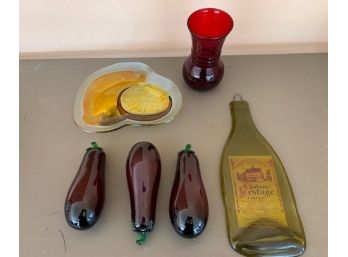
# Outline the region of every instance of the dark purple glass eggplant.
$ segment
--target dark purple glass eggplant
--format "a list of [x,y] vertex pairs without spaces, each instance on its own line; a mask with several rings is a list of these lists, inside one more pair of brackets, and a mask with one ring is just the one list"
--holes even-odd
[[104,151],[94,142],[92,142],[92,147],[88,148],[85,153],[79,169],[70,187],[65,200],[65,217],[67,222],[72,228],[80,230],[88,229],[96,223],[100,215],[103,208],[105,195],[105,185],[104,181],[105,171],[105,163],[106,157]]
[[138,244],[143,244],[146,238],[146,234],[152,230],[155,223],[155,219],[157,196],[161,173],[161,163],[159,154],[154,145],[148,142],[139,142],[133,146],[129,153],[127,160],[126,169],[127,179],[131,205],[131,211],[132,229],[139,233],[140,237],[137,241]]
[[187,238],[193,238],[199,236],[204,230],[206,226],[209,212],[208,201],[200,172],[199,161],[194,151],[190,150],[191,146],[186,144],[185,150],[179,151],[178,156],[176,174],[171,193],[169,209],[170,219],[175,231],[180,235]]

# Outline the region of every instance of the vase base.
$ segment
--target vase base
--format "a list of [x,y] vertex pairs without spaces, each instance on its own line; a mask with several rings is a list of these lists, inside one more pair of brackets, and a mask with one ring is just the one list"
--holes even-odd
[[195,90],[200,91],[207,91],[212,89],[216,87],[220,82],[223,76],[224,70],[223,64],[221,60],[218,65],[216,67],[206,68],[202,68],[197,66],[191,65],[185,62],[183,66],[183,76],[186,83],[189,87]]

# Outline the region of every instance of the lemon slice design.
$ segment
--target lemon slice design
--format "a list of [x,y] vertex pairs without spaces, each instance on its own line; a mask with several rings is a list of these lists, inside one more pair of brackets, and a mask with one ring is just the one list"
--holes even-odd
[[162,89],[156,86],[152,85],[137,85],[131,87],[127,89],[121,94],[120,98],[120,102],[123,109],[127,112],[131,114],[138,115],[153,115],[161,113],[167,110],[170,104],[169,94]]
[[122,91],[129,87],[133,85],[142,83],[146,83],[147,78],[145,72],[125,71],[118,71],[116,72],[111,72],[96,78],[91,82],[86,91],[83,102],[84,115],[83,117],[85,122],[89,124],[96,125],[100,125],[106,120],[110,120],[116,119],[122,117],[116,105],[116,100],[119,96]]

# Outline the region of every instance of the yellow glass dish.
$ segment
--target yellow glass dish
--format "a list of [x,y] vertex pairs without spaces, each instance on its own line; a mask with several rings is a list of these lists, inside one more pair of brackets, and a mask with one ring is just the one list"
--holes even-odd
[[106,74],[94,80],[88,88],[85,95],[83,102],[84,115],[83,118],[86,123],[93,125],[102,124],[106,122],[111,119],[115,119],[121,115],[117,107],[117,100],[121,92],[126,89],[137,84],[146,83],[146,75],[144,72],[130,71],[119,71]]
[[106,132],[115,130],[129,125],[133,126],[152,125],[171,122],[180,110],[182,105],[182,97],[179,89],[173,81],[153,71],[148,65],[138,62],[120,62],[103,68],[96,71],[87,77],[78,90],[76,95],[73,114],[76,125],[84,131],[93,132]]

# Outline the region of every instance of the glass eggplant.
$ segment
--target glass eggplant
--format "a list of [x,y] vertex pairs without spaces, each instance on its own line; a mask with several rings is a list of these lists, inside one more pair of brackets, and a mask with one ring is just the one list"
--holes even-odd
[[170,219],[175,231],[180,235],[187,238],[191,238],[199,236],[204,230],[206,226],[209,212],[208,201],[207,197],[201,176],[198,159],[194,151],[192,151],[190,145],[186,145],[185,150],[179,151],[178,156],[176,174],[171,193],[169,209]]
[[105,185],[104,181],[105,171],[105,164],[106,156],[104,151],[93,141],[90,146],[86,151],[78,171],[68,191],[65,202],[65,207],[64,209],[66,221],[72,228],[80,230],[88,229],[96,223],[102,211],[104,203],[105,193]]
[[131,207],[132,230],[139,233],[139,238],[136,242],[140,245],[143,244],[148,233],[152,231],[155,223],[155,219],[157,196],[161,173],[161,163],[159,154],[154,145],[148,142],[139,142],[132,147],[127,158],[126,171]]

